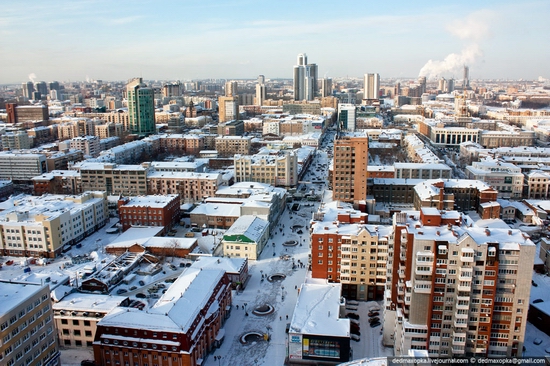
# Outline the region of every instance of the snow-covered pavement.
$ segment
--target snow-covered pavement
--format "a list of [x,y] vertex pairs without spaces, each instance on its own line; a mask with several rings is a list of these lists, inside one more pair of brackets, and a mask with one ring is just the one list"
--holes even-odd
[[[277,228],[269,244],[264,249],[258,261],[249,263],[249,269],[250,279],[245,289],[240,293],[233,292],[233,307],[231,315],[224,325],[225,331],[225,340],[221,347],[215,351],[214,355],[223,357],[220,362],[210,356],[204,365],[216,366],[220,363],[226,365],[283,365],[286,355],[286,324],[290,321],[297,299],[298,289],[305,279],[309,252],[309,242],[308,227],[312,212],[319,205],[317,203],[311,207],[305,207],[299,212],[303,217],[294,212],[287,210],[282,214],[279,225],[284,227],[282,232]],[[262,341],[254,344],[244,345],[240,343],[240,336],[250,331],[270,334],[270,342]],[[251,313],[254,308],[264,304],[268,304],[274,307],[274,313],[264,316],[258,316]],[[275,274],[282,274],[287,277],[281,281],[275,281],[261,280],[262,274],[267,276]],[[302,225],[304,234],[299,235],[290,228],[294,225]],[[293,247],[283,246],[283,242],[295,240],[302,244]],[[286,255],[290,256],[287,260],[279,258]],[[246,304],[246,310],[249,315],[245,315],[244,304]],[[300,267],[299,261],[305,265]]]

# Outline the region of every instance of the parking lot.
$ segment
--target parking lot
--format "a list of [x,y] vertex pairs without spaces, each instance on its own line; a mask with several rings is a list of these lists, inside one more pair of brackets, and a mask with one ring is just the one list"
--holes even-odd
[[[359,342],[356,337],[352,337],[351,347],[353,354],[353,358],[357,359],[369,357],[380,357],[393,356],[393,348],[382,346],[382,339],[383,315],[383,309],[382,302],[368,301],[370,302],[358,302],[356,303],[352,301],[347,307],[346,312],[359,315],[359,319],[352,321],[353,324],[357,324],[360,329]],[[378,318],[378,322],[372,319]],[[372,316],[368,316],[370,311]],[[352,325],[352,329],[357,327]]]

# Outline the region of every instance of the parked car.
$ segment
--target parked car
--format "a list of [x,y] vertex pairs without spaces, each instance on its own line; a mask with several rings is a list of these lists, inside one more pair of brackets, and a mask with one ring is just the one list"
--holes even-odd
[[361,341],[360,340],[360,336],[352,333],[350,337],[353,340],[357,342]]
[[159,297],[159,295],[155,293],[152,293],[150,296],[150,298],[158,299]]
[[369,311],[368,316],[370,317],[374,317],[379,315],[379,312],[375,311]]
[[141,280],[138,282],[140,286],[145,286],[145,282],[142,280]]
[[370,327],[373,328],[381,325],[381,324],[379,321],[377,322],[370,323]]
[[359,336],[361,335],[359,330],[357,329],[351,328],[350,331],[351,334],[355,334]]
[[137,286],[132,286],[132,288],[131,286],[129,290],[132,291],[136,290],[137,288]]
[[360,319],[360,316],[358,314],[354,313],[350,313],[352,312],[346,314],[347,319],[348,318],[358,320]]
[[162,283],[158,283],[156,286],[159,288],[166,288],[166,285]]
[[536,299],[531,302],[533,303],[540,303],[544,301],[541,299]]
[[369,323],[379,322],[380,320],[380,318],[378,317],[372,317],[374,318],[369,318]]
[[128,292],[128,290],[123,288],[119,288],[121,289],[118,289],[116,293],[119,295],[123,294],[127,292]]
[[147,296],[145,294],[141,293],[137,293],[135,296],[138,298],[147,298]]

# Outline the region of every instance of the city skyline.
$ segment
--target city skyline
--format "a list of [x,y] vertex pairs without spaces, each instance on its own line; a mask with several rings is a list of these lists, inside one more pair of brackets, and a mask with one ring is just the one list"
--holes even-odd
[[321,1],[313,4],[289,2],[259,3],[252,1],[225,2],[215,1],[203,4],[155,2],[151,1],[116,2],[96,1],[61,2],[55,7],[41,3],[30,4],[13,2],[4,6],[0,21],[0,47],[4,56],[0,61],[0,84],[21,83],[34,74],[37,81],[102,79],[107,80],[127,80],[139,75],[147,80],[223,78],[251,79],[262,73],[267,79],[291,77],[297,54],[306,53],[319,67],[319,78],[354,76],[359,77],[368,72],[378,72],[382,78],[427,76],[429,81],[440,77],[461,79],[463,64],[470,65],[470,79],[535,79],[540,76],[549,78],[545,66],[550,60],[550,52],[544,46],[550,25],[544,20],[550,9],[550,3],[539,1],[518,4],[511,1],[499,1],[447,3],[394,1],[391,5],[353,1],[337,5],[333,2]]

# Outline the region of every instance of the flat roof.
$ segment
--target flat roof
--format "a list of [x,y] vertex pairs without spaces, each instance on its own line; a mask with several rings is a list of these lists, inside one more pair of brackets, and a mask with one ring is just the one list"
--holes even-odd
[[339,318],[339,314],[341,293],[341,284],[332,283],[320,284],[306,283],[301,286],[300,292],[291,322],[289,333],[325,335],[343,337],[350,337],[350,320],[346,318]]

